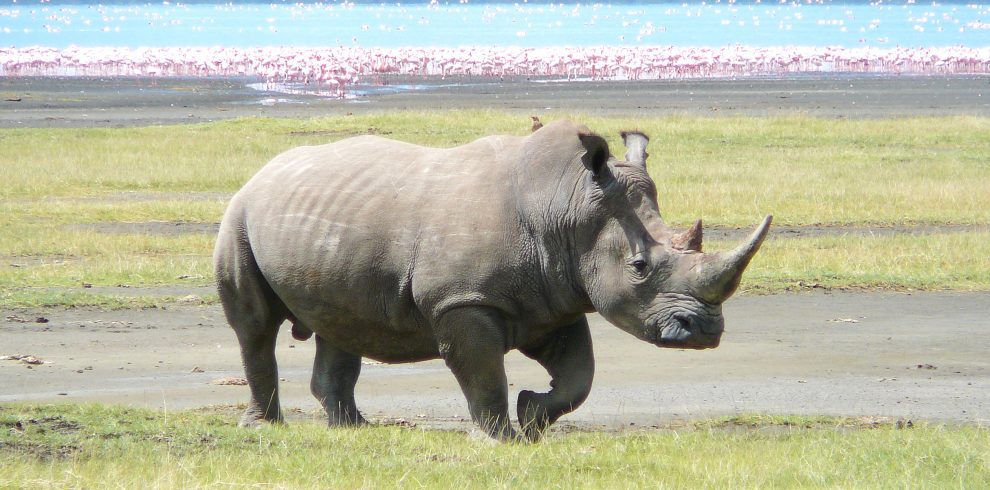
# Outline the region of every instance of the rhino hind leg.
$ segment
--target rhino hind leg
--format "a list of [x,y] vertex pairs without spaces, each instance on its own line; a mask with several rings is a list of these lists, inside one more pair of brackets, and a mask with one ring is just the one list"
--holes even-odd
[[447,312],[440,319],[435,329],[441,356],[456,378],[468,403],[468,407],[473,421],[492,438],[502,441],[518,440],[516,432],[512,429],[508,414],[508,385],[504,367],[504,357],[506,350],[506,332],[499,314],[494,309],[479,307],[461,307]]
[[228,315],[229,322],[236,332],[240,346],[245,374],[250,390],[251,398],[247,408],[241,418],[239,425],[243,427],[255,426],[262,422],[280,423],[284,421],[280,407],[277,364],[275,354],[275,348],[278,331],[283,319],[270,314],[248,315]]
[[361,369],[361,357],[338,349],[316,334],[316,353],[310,387],[313,395],[318,399],[328,415],[328,425],[333,426],[343,426],[365,424],[365,420],[357,409],[354,397],[354,391]]
[[215,257],[216,273],[219,296],[228,322],[236,334],[240,347],[244,370],[251,394],[251,399],[239,423],[243,427],[255,426],[265,421],[277,423],[283,422],[278,391],[278,373],[275,351],[276,340],[280,325],[286,318],[285,306],[272,290],[261,274],[247,245],[221,232]]
[[530,348],[520,349],[523,354],[536,360],[546,368],[552,379],[550,383],[551,389],[548,393],[537,393],[527,390],[520,391],[517,403],[517,413],[520,425],[526,437],[533,441],[538,440],[547,428],[561,416],[574,410],[584,402],[590,392],[594,374],[594,362],[590,330],[586,318],[582,316],[578,322],[559,330],[543,344]]

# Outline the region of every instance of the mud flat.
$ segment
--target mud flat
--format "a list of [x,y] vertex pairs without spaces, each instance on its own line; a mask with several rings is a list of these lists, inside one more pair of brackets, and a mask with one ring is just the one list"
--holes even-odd
[[251,88],[257,79],[192,79],[0,78],[0,127],[109,127],[192,123],[239,117],[313,117],[404,110],[493,109],[552,117],[576,113],[601,116],[720,115],[764,116],[801,114],[831,118],[866,118],[961,115],[990,116],[990,76],[941,76],[811,75],[782,78],[605,82],[594,81],[458,79],[414,78],[392,78],[384,81],[388,84],[358,87],[356,93],[365,94],[348,100]]
[[[637,340],[594,315],[592,323],[598,369],[593,392],[584,407],[564,419],[571,423],[614,427],[655,424],[736,413],[825,414],[891,417],[986,424],[990,422],[990,341],[987,335],[990,293],[870,293],[816,292],[767,296],[741,296],[726,302],[727,331],[719,348],[702,352],[659,349]],[[248,399],[247,386],[213,384],[220,378],[243,376],[235,337],[225,322],[219,306],[179,305],[168,308],[118,312],[67,309],[0,311],[0,356],[31,355],[44,363],[34,365],[12,359],[0,361],[0,402],[96,401],[168,409],[242,403]],[[378,421],[400,418],[423,425],[467,422],[467,407],[454,379],[440,360],[402,365],[365,364],[356,394],[360,408]],[[283,330],[278,347],[283,404],[300,417],[321,417],[308,387],[315,344],[296,341]],[[546,389],[549,378],[536,363],[514,352],[506,358],[512,401],[520,389]],[[208,289],[186,292],[207,295]]]

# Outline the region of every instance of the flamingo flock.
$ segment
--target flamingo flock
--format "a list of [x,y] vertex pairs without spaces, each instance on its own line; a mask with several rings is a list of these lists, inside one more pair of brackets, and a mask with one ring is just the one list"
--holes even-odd
[[951,74],[990,74],[990,47],[877,48],[728,46],[720,48],[660,46],[640,47],[605,46],[601,47],[548,47],[372,48],[350,47],[313,48],[285,47],[235,48],[223,47],[179,48],[68,47],[63,49],[43,47],[0,48],[0,76],[173,77],[257,77],[271,84],[295,83],[314,84],[319,92],[342,98],[348,96],[348,87],[364,79],[381,80],[390,75],[433,77],[527,77],[608,80],[677,79],[787,75],[801,73]]

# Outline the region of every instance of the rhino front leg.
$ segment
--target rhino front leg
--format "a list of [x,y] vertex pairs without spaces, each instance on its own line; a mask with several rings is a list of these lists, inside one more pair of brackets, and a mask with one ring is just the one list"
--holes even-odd
[[584,402],[590,392],[595,370],[590,330],[586,317],[582,316],[580,320],[571,325],[560,329],[542,344],[519,350],[525,355],[536,360],[546,368],[552,379],[550,383],[551,389],[548,393],[537,393],[528,390],[520,391],[517,403],[517,413],[520,425],[527,438],[531,440],[538,440],[544,431],[561,416],[574,410]]
[[316,352],[311,383],[311,392],[318,399],[328,415],[329,426],[355,425],[366,423],[356,406],[353,392],[361,370],[361,357],[338,349],[317,335],[316,340]]
[[442,357],[455,376],[467,400],[472,419],[492,438],[503,441],[516,439],[517,435],[511,426],[508,414],[508,390],[503,358],[506,351],[506,333],[503,322],[498,312],[490,308],[476,307],[464,307],[449,311],[442,316],[435,331]]

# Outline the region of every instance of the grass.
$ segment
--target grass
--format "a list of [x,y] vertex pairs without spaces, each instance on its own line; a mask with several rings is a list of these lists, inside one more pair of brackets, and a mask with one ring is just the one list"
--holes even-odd
[[456,115],[448,120],[447,113],[424,114],[407,112],[391,116],[341,117],[305,120],[265,119],[244,119],[196,125],[144,127],[112,129],[0,129],[0,140],[5,148],[0,167],[0,177],[6,184],[0,193],[3,198],[92,196],[121,191],[172,192],[199,191],[234,192],[259,168],[274,155],[294,146],[324,143],[350,136],[373,133],[425,144],[451,146],[493,132],[517,132],[529,125],[505,114],[479,112]]
[[[990,289],[990,278],[987,273],[990,269],[990,233],[983,232],[921,235],[865,236],[832,236],[809,238],[772,239],[763,246],[744,276],[743,288],[752,292],[765,291],[799,290],[813,287],[896,290],[933,290],[984,291]],[[727,249],[731,244],[723,244],[719,249]]]
[[[616,153],[622,154],[618,131],[637,127],[652,135],[650,167],[662,193],[663,211],[673,222],[685,224],[699,216],[713,223],[740,225],[752,223],[755,216],[771,211],[787,224],[840,223],[985,223],[990,205],[990,144],[984,136],[990,132],[989,118],[963,117],[841,121],[802,117],[609,119],[574,116],[608,137]],[[425,145],[451,146],[491,133],[526,134],[528,122],[499,111],[425,113],[403,112],[388,115],[350,116],[303,120],[246,119],[198,125],[109,129],[11,129],[0,131],[4,151],[0,159],[1,198],[42,198],[104,195],[119,191],[232,193],[272,156],[292,146],[323,143],[358,134],[374,133]]]
[[[293,146],[323,143],[358,134],[372,133],[428,145],[451,146],[491,133],[527,134],[528,119],[495,111],[460,112],[408,112],[302,120],[244,119],[197,125],[106,129],[0,129],[0,280],[0,307],[39,306],[64,301],[66,305],[120,305],[120,299],[77,290],[83,284],[148,286],[209,284],[212,237],[207,233],[158,236],[136,233],[101,233],[86,225],[114,222],[218,223],[228,197],[274,155]],[[573,116],[609,139],[614,153],[623,154],[618,131],[637,127],[652,136],[650,170],[659,186],[661,211],[670,223],[682,227],[701,217],[708,225],[751,226],[769,212],[780,225],[837,225],[990,224],[990,118],[960,117],[847,121],[803,117],[725,118],[668,117],[647,119],[591,118]],[[782,291],[814,284],[832,287],[919,289],[989,290],[987,233],[975,232],[907,237],[825,237],[771,240],[752,265],[742,286],[749,291]],[[713,244],[708,249],[726,248],[732,244]]]
[[775,488],[816,487],[863,488],[981,488],[990,478],[990,432],[986,427],[909,424],[886,420],[861,420],[844,418],[744,416],[695,422],[683,428],[628,432],[585,432],[555,433],[542,443],[494,445],[457,432],[390,426],[330,430],[315,421],[252,430],[236,428],[233,416],[210,411],[163,412],[101,405],[15,405],[0,405],[0,487],[126,487],[189,488],[221,486],[275,486],[281,488],[373,488],[409,486],[435,488]]
[[219,222],[230,193],[203,198],[196,194],[183,201],[180,194],[146,194],[132,197],[127,194],[119,194],[108,197],[84,197],[80,200],[43,198],[26,201],[0,201],[0,226],[37,225],[48,227],[54,226],[114,222],[142,222],[157,221],[203,223]]

